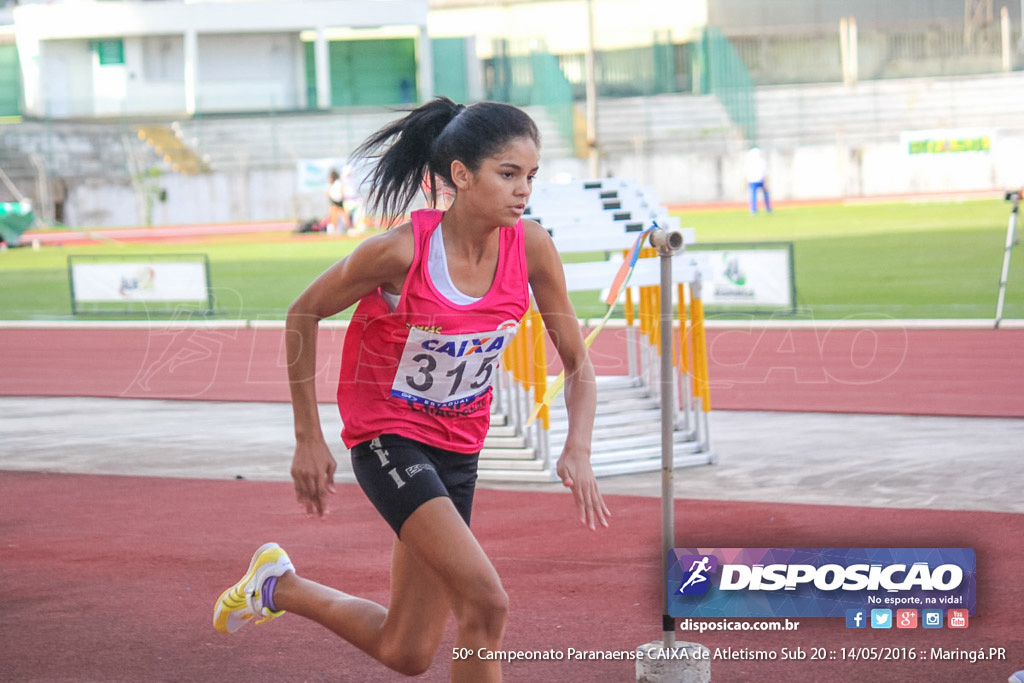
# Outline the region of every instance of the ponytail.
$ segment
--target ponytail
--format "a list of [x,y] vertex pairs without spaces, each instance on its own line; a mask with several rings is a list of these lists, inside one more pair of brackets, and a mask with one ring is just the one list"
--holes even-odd
[[529,137],[540,148],[540,137],[536,125],[526,113],[511,105],[491,102],[479,102],[467,108],[445,97],[438,97],[385,126],[373,134],[353,152],[353,157],[376,159],[376,164],[368,177],[371,188],[367,199],[370,210],[383,217],[386,224],[391,224],[404,215],[426,176],[435,199],[438,176],[454,188],[451,176],[451,163],[458,159],[474,172],[479,169],[482,160],[497,153],[511,140],[518,137]]
[[354,157],[376,158],[377,162],[368,179],[371,186],[367,200],[371,211],[383,216],[389,225],[402,215],[411,203],[429,167],[432,143],[459,111],[459,106],[447,98],[440,97],[411,111],[405,116],[388,124],[373,134],[352,153]]

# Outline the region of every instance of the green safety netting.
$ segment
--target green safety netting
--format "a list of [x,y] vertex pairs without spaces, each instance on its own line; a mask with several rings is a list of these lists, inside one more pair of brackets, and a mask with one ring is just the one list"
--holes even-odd
[[11,246],[18,246],[21,235],[35,223],[35,217],[30,202],[1,202],[0,207],[0,239]]

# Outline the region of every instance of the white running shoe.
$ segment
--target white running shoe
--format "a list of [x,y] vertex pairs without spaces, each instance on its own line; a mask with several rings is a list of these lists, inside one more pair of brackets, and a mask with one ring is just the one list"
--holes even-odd
[[222,593],[216,604],[213,621],[215,629],[226,634],[233,633],[256,617],[260,617],[255,623],[260,624],[284,614],[283,610],[275,612],[264,606],[262,592],[265,582],[272,577],[279,577],[288,572],[294,572],[294,567],[285,551],[277,543],[267,543],[257,549],[253,556],[247,572],[238,582]]

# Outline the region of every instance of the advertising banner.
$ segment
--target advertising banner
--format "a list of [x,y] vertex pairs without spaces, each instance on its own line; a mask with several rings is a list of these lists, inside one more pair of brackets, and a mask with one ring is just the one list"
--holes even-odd
[[209,305],[211,300],[208,262],[205,255],[193,256],[182,255],[178,256],[135,256],[128,260],[115,257],[69,257],[69,273],[73,312],[77,312],[79,304],[123,304],[122,309],[131,308],[130,304],[163,303],[185,303]]
[[966,153],[987,154],[991,152],[995,135],[991,129],[938,129],[936,130],[908,131],[901,134],[901,145],[907,154],[911,156],[926,155],[957,155]]
[[927,618],[928,610],[941,611],[950,628],[958,628],[952,617],[965,620],[976,611],[976,561],[974,549],[965,548],[687,548],[670,551],[667,578],[668,614],[675,617],[838,617],[853,619],[852,627],[891,628],[893,615],[901,610],[922,611]]
[[702,296],[705,307],[721,307],[751,309],[795,309],[795,288],[792,244],[755,246],[739,245],[727,249],[720,245],[702,245],[697,249],[688,250],[687,254],[697,260],[703,280]]

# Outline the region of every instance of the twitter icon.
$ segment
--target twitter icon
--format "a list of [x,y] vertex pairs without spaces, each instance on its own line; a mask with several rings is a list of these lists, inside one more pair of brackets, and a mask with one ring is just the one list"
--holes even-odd
[[872,628],[881,629],[892,629],[892,611],[889,609],[871,609],[871,624]]

